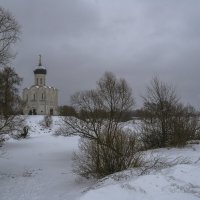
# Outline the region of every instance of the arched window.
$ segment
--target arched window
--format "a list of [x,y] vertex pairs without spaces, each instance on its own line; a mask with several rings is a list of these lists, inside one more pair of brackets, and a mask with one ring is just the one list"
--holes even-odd
[[42,78],[40,78],[40,84],[42,84]]
[[53,109],[51,107],[50,111],[50,115],[53,115]]
[[33,95],[33,99],[35,102],[36,98],[36,95],[34,93]]

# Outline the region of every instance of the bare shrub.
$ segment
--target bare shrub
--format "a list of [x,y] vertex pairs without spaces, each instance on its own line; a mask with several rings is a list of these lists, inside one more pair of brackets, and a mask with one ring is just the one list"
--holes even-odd
[[24,139],[29,137],[29,127],[25,125],[21,130],[19,133],[19,131],[14,133],[13,135],[12,133],[12,138],[17,139],[17,140]]
[[149,158],[145,158],[145,155],[144,158],[143,166],[139,168],[138,173],[139,176],[146,174],[148,174],[152,172],[152,171],[156,171],[171,167],[176,166],[174,165],[185,164],[189,164],[192,162],[187,158],[181,157],[173,158],[169,158],[165,156],[165,157],[159,154],[153,153],[153,152],[147,157]]
[[145,97],[143,97],[144,102],[144,106],[143,110],[146,115],[143,119],[141,129],[141,138],[144,145],[146,149],[152,148],[156,148],[174,146],[184,146],[187,141],[194,138],[199,128],[198,117],[193,107],[189,106],[185,107],[180,103],[175,91],[172,87],[162,82],[156,77],[152,81],[150,87],[147,87],[147,93]]
[[40,123],[43,127],[48,128],[50,128],[53,122],[52,116],[50,115],[45,115],[43,119]]
[[99,178],[133,167],[138,167],[142,166],[143,162],[142,155],[138,150],[138,142],[134,134],[130,132],[125,132],[122,130],[118,130],[118,131],[109,135],[105,132],[102,133],[100,140],[96,141],[97,140],[90,140],[82,138],[79,145],[80,151],[79,153],[75,153],[73,158],[74,162],[74,172],[78,174],[87,178],[92,177]]
[[25,125],[25,118],[24,116],[16,115],[10,115],[10,116],[5,118],[4,116],[0,115],[0,140],[4,141],[6,137],[6,135],[12,137],[16,139],[18,139],[18,136],[22,134],[20,133],[23,133],[23,129]]

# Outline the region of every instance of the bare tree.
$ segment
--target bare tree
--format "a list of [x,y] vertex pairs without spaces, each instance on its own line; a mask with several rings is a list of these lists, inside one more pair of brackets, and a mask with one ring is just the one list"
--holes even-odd
[[0,7],[0,66],[3,66],[7,64],[11,58],[15,57],[14,56],[11,52],[10,49],[12,44],[14,44],[19,38],[19,30],[20,28],[17,22],[10,12],[6,11],[4,8]]
[[18,93],[19,93],[18,87],[19,87],[22,81],[22,78],[20,78],[13,68],[7,67],[5,67],[0,70],[0,112],[3,116],[7,117],[7,116],[15,114],[19,114],[20,110],[21,103],[21,99]]
[[5,67],[0,70],[0,135],[11,134],[16,131],[21,131],[23,128],[23,124],[24,118],[19,116],[20,113],[22,108],[22,102],[20,97],[18,93],[18,87],[20,84],[22,80],[18,75],[12,68],[8,67]]
[[72,96],[71,100],[72,104],[76,111],[77,112],[76,117],[63,117],[65,135],[78,135],[82,137],[90,139],[99,140],[102,131],[107,132],[108,135],[111,134],[120,127],[120,122],[124,114],[131,109],[134,104],[134,100],[132,96],[132,91],[124,79],[118,79],[111,73],[106,73],[97,83],[96,89],[82,92],[79,92]]
[[[89,172],[92,177],[96,172],[96,176],[103,176],[124,169],[133,165],[132,161],[136,151],[135,138],[128,133],[122,130],[121,121],[125,113],[126,113],[131,109],[134,104],[134,100],[132,96],[132,91],[124,79],[118,79],[111,73],[106,73],[97,83],[96,89],[77,93],[71,97],[72,105],[76,111],[76,117],[63,117],[64,126],[63,131],[65,135],[77,135],[84,139],[82,146],[85,150],[84,152],[86,157],[89,156],[88,165],[91,163],[96,163],[90,169],[84,170],[86,166],[79,160],[80,168],[78,169],[85,171],[82,175],[85,173],[87,177]],[[94,157],[89,153],[95,152]]]
[[142,128],[142,139],[147,149],[148,148],[153,148],[171,146],[182,146],[186,144],[186,141],[194,136],[196,131],[198,128],[198,124],[197,115],[195,115],[195,112],[182,105],[179,100],[173,87],[161,81],[156,77],[152,81],[150,87],[147,88],[146,96],[143,97],[144,103],[144,107],[143,109],[146,115],[147,116],[143,119]]
[[[87,178],[93,177],[96,178],[101,178],[110,174],[124,170],[130,168],[139,167],[143,166],[143,154],[139,150],[139,144],[135,135],[131,132],[124,131],[120,130],[113,133],[113,138],[111,142],[108,137],[107,133],[105,132],[101,134],[101,145],[95,140],[90,140],[82,138],[79,144],[80,151],[74,154],[73,158],[74,164],[73,171],[78,174]],[[102,146],[102,143],[107,144]]]

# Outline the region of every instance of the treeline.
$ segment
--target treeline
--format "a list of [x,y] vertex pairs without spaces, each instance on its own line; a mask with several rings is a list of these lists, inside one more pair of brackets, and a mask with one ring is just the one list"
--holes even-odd
[[[126,122],[132,120],[136,120],[153,119],[152,113],[142,107],[142,108],[128,111],[125,113],[123,113],[123,115],[121,119],[121,122]],[[84,118],[84,116],[90,115],[94,115],[90,111],[82,110],[78,112],[79,111],[76,111],[74,107],[68,105],[58,106],[58,111],[60,116],[72,116],[76,117],[80,116],[80,118]],[[188,105],[184,107],[187,109],[188,109],[188,115],[190,115],[192,117],[196,116],[200,117],[200,112],[190,105]],[[109,115],[110,114],[103,110],[96,110],[95,112],[97,115],[97,117],[106,119]]]
[[[69,116],[80,117],[78,118],[83,119],[87,117],[88,116],[94,116],[94,113],[98,119],[99,118],[108,119],[110,114],[110,113],[104,110],[97,110],[97,109],[93,111],[92,112],[87,110],[81,109],[80,111],[76,111],[74,107],[67,105],[63,105],[65,106],[59,106],[58,111],[60,116]],[[121,122],[125,122],[133,119],[136,118],[140,119],[141,116],[137,115],[137,112],[139,111],[134,111],[128,111],[122,114],[124,115],[120,118]],[[120,114],[120,112],[114,111],[116,112],[115,115]]]

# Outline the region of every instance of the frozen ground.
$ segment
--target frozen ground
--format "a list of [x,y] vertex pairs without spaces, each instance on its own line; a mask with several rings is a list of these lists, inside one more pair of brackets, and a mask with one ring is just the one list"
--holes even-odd
[[43,116],[32,116],[28,118],[28,123],[31,128],[30,132],[31,134],[29,138],[20,141],[9,139],[0,150],[0,200],[71,200],[75,199],[86,200],[154,200],[193,200],[200,199],[200,145],[189,145],[183,149],[166,149],[154,150],[153,155],[158,154],[168,160],[172,160],[176,158],[186,158],[189,162],[184,164],[180,164],[155,171],[154,169],[150,173],[138,177],[135,170],[128,170],[124,172],[109,176],[95,184],[91,181],[80,179],[72,173],[72,163],[71,159],[73,151],[77,149],[78,141],[78,137],[56,137],[51,134],[57,129],[59,121],[59,117],[54,117],[54,126],[50,129],[42,129],[39,123]]

